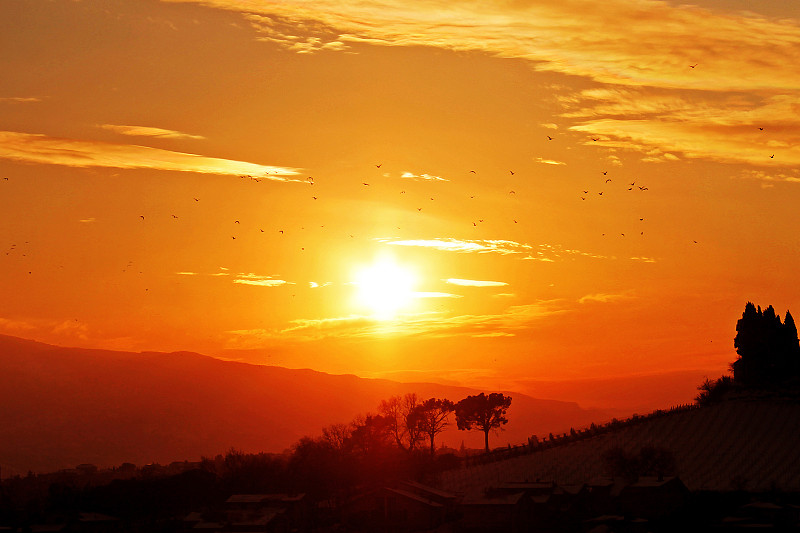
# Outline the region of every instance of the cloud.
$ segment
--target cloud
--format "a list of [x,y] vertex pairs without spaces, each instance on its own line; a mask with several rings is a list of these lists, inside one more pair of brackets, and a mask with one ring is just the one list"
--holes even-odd
[[81,219],[78,221],[81,223],[92,223],[96,221],[95,217],[89,217],[91,218]]
[[297,169],[285,167],[269,166],[239,161],[215,158],[142,146],[78,140],[50,137],[40,134],[33,134],[5,131],[0,131],[0,157],[24,162],[61,165],[73,167],[107,167],[125,169],[151,169],[229,175],[258,175],[264,179],[280,181],[300,181],[287,178],[299,173]]
[[290,337],[294,339],[307,341],[328,338],[359,338],[381,336],[424,336],[443,337],[485,335],[500,336],[501,331],[510,336],[516,331],[524,330],[536,321],[549,316],[569,312],[561,300],[543,301],[524,305],[512,306],[497,314],[447,316],[441,312],[430,312],[399,315],[390,321],[382,321],[361,315],[315,319],[299,319],[290,321],[286,327],[280,330],[240,330],[227,332],[237,337],[234,342],[251,346],[270,339]]
[[122,135],[152,137],[172,139],[192,139],[201,140],[206,138],[198,135],[193,135],[176,131],[152,127],[105,124],[99,126],[99,127]]
[[283,280],[274,278],[273,276],[269,276],[257,275],[253,273],[242,274],[237,274],[233,280],[233,283],[266,287],[275,287],[288,284],[294,284]]
[[454,278],[450,278],[443,280],[447,283],[461,286],[482,287],[493,287],[504,286],[508,285],[508,283],[496,281],[485,281],[464,279]]
[[455,294],[442,292],[414,292],[413,295],[416,298],[461,298],[464,296]]
[[[534,69],[588,78],[604,86],[589,89],[576,96],[557,96],[566,107],[577,101],[594,100],[596,105],[571,107],[564,116],[584,120],[571,128],[602,139],[596,146],[626,148],[647,152],[656,147],[662,153],[644,157],[645,161],[662,162],[685,157],[768,166],[790,167],[800,163],[797,103],[793,111],[776,105],[780,99],[797,100],[800,82],[800,42],[800,23],[796,20],[777,20],[751,13],[713,10],[666,0],[522,0],[511,2],[431,2],[423,0],[338,0],[263,2],[248,0],[164,0],[190,2],[241,12],[256,29],[260,38],[304,54],[322,50],[346,50],[356,44],[388,46],[426,46],[457,51],[473,51],[529,61]],[[779,138],[759,139],[727,122],[732,116],[741,123],[784,124],[788,129],[770,129]],[[772,159],[763,153],[769,141],[781,143]],[[547,123],[540,126],[554,130],[555,123]]]
[[561,161],[546,159],[540,158],[542,157],[536,157],[535,161],[542,164],[553,165],[566,165],[566,163]]
[[409,240],[394,240],[387,238],[376,238],[377,241],[390,245],[412,247],[430,248],[441,251],[461,253],[476,253],[481,254],[494,253],[506,256],[524,256],[520,259],[547,262],[552,262],[571,256],[575,256],[599,259],[616,259],[612,257],[578,250],[565,248],[559,245],[541,244],[533,246],[529,244],[506,240],[463,240],[448,238]]
[[24,321],[4,318],[0,317],[0,331],[4,331],[16,334],[16,333],[29,331],[37,328],[33,325]]
[[776,173],[757,170],[749,170],[745,171],[741,174],[742,178],[759,180],[759,181],[772,183],[777,182],[800,183],[800,172],[796,169],[792,169],[787,172],[776,172]]
[[35,103],[43,101],[41,98],[33,97],[0,97],[0,103]]
[[542,123],[544,124],[540,124],[540,126],[545,128],[550,129],[556,130],[560,127],[556,124],[552,123]]
[[400,177],[405,179],[409,179],[425,181],[444,181],[446,182],[450,180],[437,176],[426,174],[417,175],[410,172],[404,172]]
[[760,166],[795,166],[800,163],[800,150],[796,142],[800,135],[800,94],[733,96],[705,95],[693,94],[691,99],[673,94],[663,94],[645,90],[609,88],[601,90],[584,91],[571,102],[566,104],[570,109],[566,114],[576,117],[585,117],[584,121],[569,128],[573,130],[605,138],[600,145],[606,148],[617,148],[645,152],[644,161],[653,162],[676,161],[682,157],[707,159],[725,163],[744,163]]
[[800,28],[795,20],[773,20],[752,14],[731,14],[658,0],[609,0],[599,3],[594,0],[523,0],[516,2],[430,2],[423,0],[338,0],[263,2],[244,0],[170,0],[195,3],[242,12],[266,39],[303,51],[319,50],[329,43],[367,43],[388,46],[431,46],[458,51],[471,50],[532,61],[534,68],[587,77],[600,82],[624,85],[711,90],[765,90],[800,87],[800,71],[786,67],[800,63]]
[[390,245],[412,247],[425,247],[445,251],[449,251],[463,253],[496,253],[501,255],[505,255],[526,253],[533,248],[529,245],[517,243],[513,241],[497,240],[461,240],[450,238],[442,238],[438,239],[416,240],[402,240],[376,239]]
[[517,336],[513,333],[503,332],[495,331],[497,332],[491,332],[479,334],[474,334],[470,337],[479,338],[484,338],[507,337],[512,337]]
[[589,302],[608,303],[617,301],[626,300],[633,298],[631,293],[616,294],[600,293],[591,294],[581,297],[578,301],[578,303],[583,304]]

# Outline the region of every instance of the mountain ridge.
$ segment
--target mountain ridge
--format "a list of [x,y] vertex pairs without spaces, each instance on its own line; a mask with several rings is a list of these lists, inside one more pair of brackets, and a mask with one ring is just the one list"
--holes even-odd
[[[82,463],[111,466],[127,462],[139,464],[194,459],[223,452],[232,447],[248,452],[282,452],[304,436],[320,435],[322,427],[336,423],[347,423],[357,415],[376,410],[379,400],[414,391],[423,398],[442,397],[456,401],[479,390],[431,383],[405,383],[379,378],[363,378],[350,374],[329,374],[311,369],[297,369],[224,360],[192,352],[130,352],[55,346],[28,339],[0,335],[0,406],[0,424],[7,429],[7,438],[0,440],[0,465],[4,474],[52,471]],[[489,438],[493,446],[522,443],[531,435],[562,431],[610,418],[609,412],[583,409],[576,403],[534,398],[505,390],[514,397],[506,430]],[[456,431],[454,422],[436,442],[455,446],[481,447],[482,433]]]

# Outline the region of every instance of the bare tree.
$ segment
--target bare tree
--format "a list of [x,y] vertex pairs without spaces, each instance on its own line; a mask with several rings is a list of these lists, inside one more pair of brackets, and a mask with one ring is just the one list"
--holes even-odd
[[394,396],[386,400],[381,401],[378,409],[380,414],[389,420],[390,430],[398,446],[402,449],[408,451],[414,450],[422,437],[419,421],[419,416],[415,409],[420,405],[419,399],[415,393],[408,393],[403,396]]

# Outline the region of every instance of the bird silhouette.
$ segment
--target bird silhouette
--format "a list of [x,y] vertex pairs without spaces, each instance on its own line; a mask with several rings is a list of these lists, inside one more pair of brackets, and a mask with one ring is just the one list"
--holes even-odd
[[599,141],[599,138],[591,138],[591,140],[597,142],[595,141]]
[[773,158],[774,158],[774,154],[773,154],[768,157]]
[[240,224],[239,220],[235,220],[234,223],[239,224]]
[[693,64],[695,65],[689,65],[689,67],[693,69],[697,67],[695,66],[698,66],[698,63]]
[[199,202],[199,198],[193,197],[195,198],[193,198],[195,202]]
[[602,171],[603,176],[604,175],[607,175],[608,171]]
[[279,233],[284,234],[284,230],[279,230],[278,229]]
[[638,188],[643,191],[646,190],[648,190],[648,188],[643,186],[639,186]]
[[599,194],[597,195],[601,195],[602,197],[603,193],[602,191],[597,193]]
[[551,141],[555,139],[554,138],[548,135],[547,134],[547,139]]
[[307,181],[310,185],[314,185],[314,178],[309,176],[307,179]]
[[362,182],[362,185],[367,186],[371,185],[370,184],[365,182]]
[[509,170],[510,174],[513,175],[515,174],[513,170]]
[[468,172],[473,173],[477,174],[476,173],[476,171],[475,170],[471,170]]
[[[762,127],[758,127],[759,130],[762,131],[765,129]],[[6,177],[5,179],[7,179]]]
[[140,215],[140,218],[143,220],[145,220],[145,216],[144,215]]
[[609,178],[605,180],[605,183],[608,183],[612,181],[613,180]]
[[171,218],[178,219],[178,216],[174,214],[170,215],[173,217]]
[[516,194],[514,190],[510,190],[509,193],[510,194]]
[[313,201],[314,200],[317,200],[317,197],[316,196],[312,196]]
[[381,162],[381,164],[376,164],[376,166],[375,164],[376,168],[381,168],[382,164]]
[[422,210],[422,208],[420,207],[416,208],[418,209],[418,212]]

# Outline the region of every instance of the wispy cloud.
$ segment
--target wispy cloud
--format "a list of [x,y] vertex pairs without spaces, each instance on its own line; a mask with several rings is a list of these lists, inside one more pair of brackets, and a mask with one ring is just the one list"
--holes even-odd
[[800,28],[795,21],[778,21],[755,15],[722,13],[689,5],[679,5],[657,0],[608,0],[599,4],[594,0],[554,0],[489,3],[432,3],[421,0],[320,0],[312,3],[297,1],[258,3],[247,0],[194,0],[198,3],[241,12],[269,39],[284,42],[287,47],[299,43],[298,50],[306,47],[317,49],[329,43],[352,43],[363,42],[388,46],[432,46],[456,50],[472,50],[531,60],[536,68],[588,77],[605,83],[659,87],[719,90],[758,90],[800,86],[800,71],[785,66],[800,63]]
[[[241,12],[254,25],[262,39],[272,41],[303,54],[321,50],[346,50],[355,43],[388,46],[428,46],[459,51],[469,50],[530,61],[536,70],[558,72],[590,79],[606,86],[585,91],[579,98],[597,100],[596,106],[567,111],[569,117],[584,119],[572,128],[598,138],[597,145],[630,147],[647,152],[656,147],[662,154],[645,156],[646,161],[669,161],[671,156],[789,167],[800,163],[800,149],[794,148],[798,134],[796,111],[782,111],[774,99],[797,99],[800,82],[800,69],[791,67],[800,63],[800,23],[796,20],[777,20],[751,13],[737,13],[660,0],[552,0],[505,2],[430,2],[423,0],[337,0],[265,2],[246,0],[165,0],[188,1]],[[790,122],[792,131],[774,132],[785,145],[776,149],[775,157],[764,162],[766,142],[733,133],[736,127],[724,124],[729,111],[739,108],[753,122],[772,124]],[[726,94],[731,96],[722,104],[708,104]],[[554,122],[540,126],[555,129]]]
[[151,169],[227,175],[257,175],[265,179],[280,181],[301,181],[288,178],[299,173],[297,169],[285,167],[268,166],[233,160],[215,158],[142,146],[58,138],[43,135],[5,131],[0,131],[0,158],[36,163],[61,165],[73,167],[107,167],[125,169],[147,168]]
[[462,295],[455,294],[442,292],[414,292],[413,295],[416,298],[462,298]]
[[400,246],[429,248],[442,251],[461,253],[473,253],[484,254],[493,253],[506,256],[517,256],[521,259],[548,262],[552,262],[569,257],[584,257],[598,259],[615,259],[613,257],[572,249],[565,248],[559,245],[542,244],[533,245],[506,240],[462,240],[450,238],[407,240],[394,240],[387,238],[378,238],[377,241],[390,245]]
[[634,297],[632,293],[628,292],[620,294],[600,293],[585,295],[578,300],[578,303],[583,304],[590,302],[606,303],[625,300],[628,300]]
[[509,336],[528,327],[536,321],[549,316],[570,312],[563,300],[551,300],[516,306],[512,306],[498,314],[448,316],[439,312],[434,312],[400,315],[390,321],[381,321],[362,315],[316,319],[299,319],[291,321],[286,328],[279,330],[244,330],[230,331],[232,344],[251,346],[269,339],[290,337],[299,340],[316,340],[335,337],[342,338],[357,338],[381,336],[428,336],[441,337],[482,335]]
[[795,166],[800,163],[800,151],[796,142],[800,135],[800,94],[743,97],[736,95],[721,98],[717,95],[692,95],[691,99],[677,95],[634,89],[608,88],[582,92],[573,102],[564,104],[571,109],[567,114],[586,119],[569,129],[604,137],[598,144],[608,148],[620,148],[644,152],[643,161],[654,162],[675,161],[683,157],[708,159],[726,163],[745,163],[761,166]]
[[288,284],[293,284],[293,283],[271,276],[258,275],[253,273],[240,273],[235,276],[232,283],[267,287],[275,287]]
[[504,240],[461,240],[450,238],[442,238],[438,239],[404,240],[376,239],[387,244],[397,246],[434,248],[438,250],[465,253],[496,253],[502,255],[520,254],[526,253],[532,249],[530,245]]
[[90,217],[88,218],[79,220],[80,223],[92,223],[96,221],[95,217]]
[[539,163],[544,164],[557,166],[562,165],[566,165],[566,163],[561,161],[546,159],[540,157],[536,157],[534,160]]
[[745,171],[740,175],[744,178],[758,180],[764,182],[768,182],[772,183],[777,182],[800,183],[800,171],[796,169],[792,169],[787,172],[770,172],[759,170],[751,170]]
[[451,181],[441,177],[428,174],[422,174],[418,175],[410,172],[403,172],[400,177],[406,179],[411,179],[421,181]]
[[43,101],[41,98],[33,97],[0,97],[0,103],[35,103]]
[[98,127],[123,135],[163,138],[170,139],[192,139],[199,140],[206,139],[202,136],[189,134],[171,130],[153,127],[104,124]]
[[488,281],[476,280],[453,278],[450,278],[443,280],[447,283],[461,286],[480,287],[493,287],[504,286],[509,285],[505,282],[493,281]]

